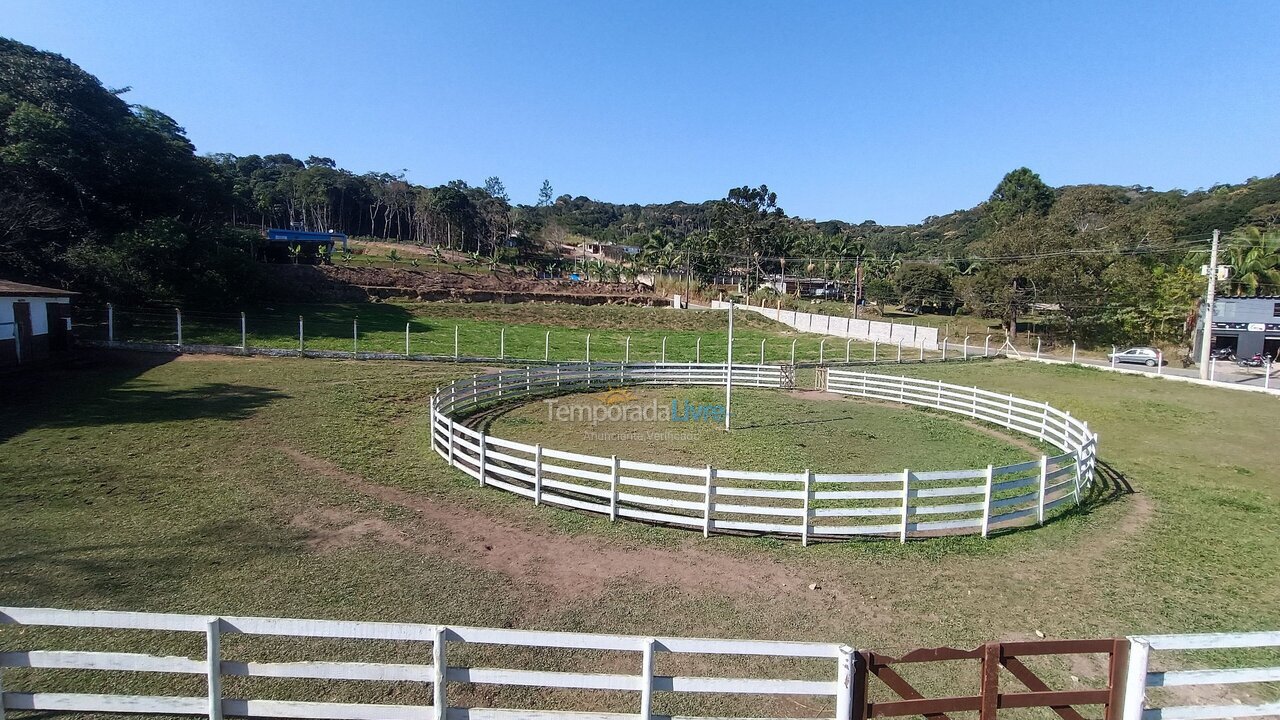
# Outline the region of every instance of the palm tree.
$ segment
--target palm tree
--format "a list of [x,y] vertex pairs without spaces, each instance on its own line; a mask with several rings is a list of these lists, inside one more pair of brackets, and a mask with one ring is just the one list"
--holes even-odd
[[1227,280],[1227,292],[1236,296],[1245,295],[1268,294],[1280,286],[1280,230],[1263,233],[1259,227],[1247,227],[1233,234],[1224,249],[1224,263],[1233,267]]

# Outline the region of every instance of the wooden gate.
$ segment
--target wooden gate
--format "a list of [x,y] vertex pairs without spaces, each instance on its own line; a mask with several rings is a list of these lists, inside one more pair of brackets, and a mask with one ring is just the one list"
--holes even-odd
[[[1062,720],[1086,720],[1075,705],[1101,706],[1103,720],[1119,720],[1122,707],[1125,671],[1129,645],[1124,637],[1092,640],[1047,640],[1020,642],[988,643],[971,650],[942,647],[918,649],[897,657],[871,652],[860,652],[854,680],[854,704],[859,718],[923,716],[929,720],[949,720],[948,712],[978,711],[981,720],[997,720],[999,710],[1007,708],[1051,708]],[[930,663],[957,660],[979,660],[980,693],[976,695],[926,698],[891,666],[918,663]],[[1020,659],[1025,656],[1107,654],[1107,687],[1070,690],[1054,690]],[[873,677],[902,699],[886,702],[871,702],[869,692]],[[1001,667],[1028,689],[1021,692],[1002,692],[1000,685]]]

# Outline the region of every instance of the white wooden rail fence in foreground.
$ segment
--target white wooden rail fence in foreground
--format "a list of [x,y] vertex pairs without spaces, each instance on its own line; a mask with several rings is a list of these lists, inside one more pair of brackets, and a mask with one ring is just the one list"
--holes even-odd
[[[606,720],[668,718],[654,713],[654,693],[726,694],[817,697],[829,702],[836,720],[861,717],[854,705],[855,649],[843,644],[633,636],[395,623],[0,607],[0,625],[159,631],[203,636],[204,657],[164,656],[143,653],[0,648],[0,720],[5,710],[193,715],[220,720],[223,716],[371,720]],[[1280,681],[1280,666],[1154,671],[1149,667],[1152,652],[1265,648],[1280,648],[1280,631],[1131,637],[1122,695],[1123,720],[1201,720],[1279,716],[1280,702],[1265,702],[1149,707],[1147,688],[1250,684]],[[431,646],[432,664],[342,661],[265,662],[223,655],[221,639],[230,634],[284,637],[416,642]],[[223,692],[224,677],[415,683],[431,686],[432,704],[421,705],[229,698]],[[635,712],[616,712],[448,707],[449,683],[529,687],[543,689],[613,690],[635,693]],[[461,666],[449,663],[448,646],[467,643],[564,651],[596,650],[634,653],[636,673],[591,673]],[[203,676],[205,692],[199,695],[130,695],[108,692],[30,692],[13,685],[14,668],[24,672],[22,682],[38,682],[31,670],[95,670]],[[655,657],[663,653],[817,659],[831,663],[825,679],[710,677],[657,674]],[[5,635],[7,643],[41,644],[36,635]],[[84,676],[85,687],[95,687],[91,675]]]
[[[801,331],[871,342],[876,341],[888,344],[901,343],[908,347],[936,350],[940,349],[938,328],[899,323],[809,313],[735,303],[735,308],[754,312]],[[712,300],[711,309],[728,309],[730,305],[728,301]]]
[[[205,637],[206,650],[204,658],[114,652],[39,650],[0,652],[0,684],[2,709],[200,715],[216,720],[225,716],[374,720],[608,720],[665,717],[653,714],[653,693],[713,693],[825,697],[834,700],[836,720],[852,718],[850,689],[854,650],[846,646],[825,643],[650,637],[376,622],[362,622],[0,607],[0,624],[146,630],[198,633]],[[230,633],[286,637],[411,641],[431,644],[432,665],[362,662],[255,662],[248,658],[224,658],[219,638]],[[427,706],[224,698],[221,687],[223,677],[297,678],[351,681],[413,682],[431,684],[433,703]],[[33,668],[124,671],[205,675],[207,695],[177,696],[26,692],[4,685],[3,668]],[[450,682],[547,688],[630,691],[636,694],[634,713],[447,707],[447,687]],[[452,642],[541,648],[634,652],[636,672],[632,675],[450,666],[447,649]],[[831,662],[829,677],[823,680],[670,676],[655,674],[655,655],[664,653],[754,656],[825,659]]]
[[1147,688],[1232,685],[1273,682],[1280,682],[1280,667],[1273,666],[1227,669],[1200,669],[1157,672],[1150,669],[1151,654],[1155,651],[1184,651],[1264,648],[1280,648],[1280,631],[1264,632],[1131,636],[1124,700],[1123,720],[1201,720],[1229,718],[1280,717],[1280,702],[1220,705],[1186,705],[1151,707],[1147,697]]
[[[992,530],[1045,522],[1045,516],[1072,502],[1078,505],[1095,472],[1097,437],[1086,424],[1045,404],[936,381],[831,369],[825,387],[831,392],[921,406],[993,423],[1033,437],[1062,452],[1013,465],[956,470],[914,470],[869,474],[819,474],[809,470],[787,473],[671,465],[575,453],[499,438],[463,424],[462,418],[482,408],[542,395],[629,385],[725,385],[727,368],[722,364],[658,364],[581,364],[508,370],[465,378],[439,388],[431,403],[431,445],[444,460],[481,483],[543,503],[605,515],[700,529],[705,536],[714,531],[752,532],[797,537],[806,545],[812,537],[891,536],[905,542],[908,537],[954,533],[989,535]],[[768,388],[783,387],[784,370],[776,365],[733,365],[734,385]]]

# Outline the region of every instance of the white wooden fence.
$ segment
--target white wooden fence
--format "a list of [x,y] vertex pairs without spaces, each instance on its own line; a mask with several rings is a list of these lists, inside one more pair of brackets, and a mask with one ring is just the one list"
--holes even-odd
[[[215,720],[225,716],[373,720],[608,720],[663,717],[653,713],[654,693],[718,693],[763,696],[817,696],[833,700],[836,720],[851,719],[852,647],[825,643],[630,636],[378,622],[366,622],[0,607],[0,624],[163,631],[204,635],[206,652],[199,658],[131,653],[34,649],[0,652],[0,673],[6,668],[125,671],[205,676],[206,693],[198,696],[130,695],[103,693],[26,692],[6,685],[0,674],[0,720],[7,710],[203,715]],[[418,665],[399,662],[264,662],[223,656],[220,638],[233,633],[264,636],[420,642],[432,646],[432,665]],[[333,681],[378,681],[431,684],[433,702],[426,706],[235,698],[224,697],[221,681],[228,677],[323,679]],[[635,713],[523,709],[448,707],[448,685],[454,683],[635,692]],[[448,647],[464,643],[548,649],[634,652],[635,672],[629,675],[460,666],[448,662]],[[655,672],[656,656],[663,654],[698,654],[823,659],[832,663],[827,679],[666,676]]]
[[[44,649],[52,640],[36,632],[6,633],[0,652],[0,720],[6,710],[208,716],[212,720],[229,716],[341,720],[606,720],[672,718],[654,711],[656,693],[669,694],[672,708],[688,705],[679,695],[723,694],[765,697],[805,696],[820,699],[838,720],[860,717],[854,669],[857,652],[846,644],[636,636],[398,623],[0,607],[0,625],[92,629],[88,639],[58,634],[59,642],[81,647],[107,630],[193,634],[203,639],[203,652],[196,657],[135,652]],[[1235,703],[1153,706],[1148,689],[1200,686],[1232,686],[1280,682],[1280,666],[1199,669],[1204,663],[1177,663],[1187,669],[1160,671],[1152,669],[1152,652],[1280,648],[1280,631],[1238,633],[1130,636],[1128,662],[1120,694],[1123,720],[1199,720],[1280,716],[1280,702],[1264,700],[1245,704],[1238,693],[1223,693]],[[228,678],[326,680],[330,694],[345,682],[381,682],[430,686],[431,704],[329,702],[308,698],[284,700],[227,697],[222,684]],[[450,684],[634,693],[634,712],[449,706]],[[584,660],[581,651],[626,653],[634,659],[634,673],[569,672],[503,667],[474,667],[449,661],[450,650],[467,644],[527,649]],[[260,660],[223,651],[223,638],[233,634],[279,638],[316,638],[366,641],[365,653],[399,652],[388,662],[310,660],[285,662]],[[790,677],[734,677],[661,674],[657,658],[665,654],[770,658],[781,660]],[[136,695],[113,692],[113,676],[86,674],[69,684],[102,692],[49,692],[27,689],[26,683],[41,686],[42,670],[55,671],[67,686],[71,670],[177,675],[158,684],[160,688],[182,687],[178,677],[201,677],[201,694]],[[403,662],[412,651],[404,643],[430,648],[431,664]],[[268,654],[263,647],[242,645],[244,655]],[[680,717],[684,720],[735,720],[704,715]],[[173,645],[149,635],[149,647]],[[800,661],[818,664],[803,671],[794,664]],[[271,693],[270,685],[257,684],[254,691]],[[386,641],[401,643],[388,651]],[[144,640],[134,633],[131,643]]]
[[[930,350],[939,350],[939,332],[937,328],[898,323],[853,318],[846,316],[834,316],[786,310],[764,306],[734,304],[735,308],[754,312],[801,331],[872,342],[891,344],[901,343],[905,346]],[[711,309],[728,309],[730,303],[713,299]]]
[[1227,705],[1180,705],[1149,707],[1152,703],[1148,696],[1148,688],[1216,686],[1280,682],[1280,666],[1156,671],[1151,668],[1152,651],[1162,652],[1272,648],[1280,648],[1280,631],[1261,632],[1131,636],[1126,682],[1123,720],[1199,720],[1280,716],[1280,702],[1264,702],[1249,704],[1238,702]]
[[[640,384],[724,386],[726,366],[681,364],[577,365],[502,371],[459,380],[440,388],[432,400],[431,445],[444,460],[479,482],[532,500],[574,510],[701,530],[705,537],[718,530],[798,537],[805,545],[813,538],[892,536],[904,542],[910,537],[944,534],[981,534],[1022,525],[1042,524],[1047,515],[1070,503],[1078,504],[1093,477],[1098,437],[1083,423],[1045,404],[939,382],[831,369],[825,385],[832,392],[929,407],[1000,425],[1036,438],[1062,452],[1011,465],[957,470],[911,470],[874,474],[794,472],[785,473],[662,464],[569,452],[500,438],[463,424],[459,419],[484,407],[541,394]],[[784,371],[775,365],[733,365],[734,385],[781,388]]]

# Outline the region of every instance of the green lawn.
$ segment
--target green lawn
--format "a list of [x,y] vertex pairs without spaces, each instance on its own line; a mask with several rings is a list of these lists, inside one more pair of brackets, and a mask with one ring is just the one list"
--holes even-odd
[[[1136,492],[1036,529],[991,539],[959,538],[907,543],[867,541],[810,546],[765,538],[719,537],[571,514],[480,487],[426,450],[426,399],[438,384],[467,370],[448,364],[253,358],[151,357],[34,374],[9,384],[0,415],[0,604],[388,620],[625,633],[832,640],[892,652],[914,647],[1036,637],[1081,637],[1144,632],[1273,629],[1280,625],[1280,445],[1274,441],[1275,399],[1087,370],[1012,362],[904,367],[902,372],[1041,399],[1087,420],[1101,436],[1101,458],[1125,476]],[[195,641],[162,643],[150,635],[91,632],[69,641],[68,634],[0,627],[0,648],[126,649],[198,654]],[[858,461],[857,425],[816,429],[806,454],[789,447],[805,434],[791,427],[741,459],[781,467],[804,457]],[[423,689],[375,684],[259,681],[227,692],[385,702],[422,702]],[[421,649],[383,644],[358,649],[347,643],[290,643],[234,638],[228,657],[267,652],[274,659],[422,658]],[[454,703],[590,703],[592,707],[635,712],[633,694],[578,692],[546,698],[529,689],[455,686]],[[635,672],[607,658],[462,647],[454,661],[540,667]],[[683,705],[663,694],[655,711],[820,715],[821,704],[767,706],[714,694]],[[945,421],[915,410],[863,405],[881,439],[886,467],[902,458],[891,437]],[[199,692],[198,679],[171,683],[161,675],[106,675],[111,687],[121,692]],[[79,670],[43,674],[45,690],[101,688]],[[818,409],[789,399],[777,418],[841,412],[846,401],[823,401]],[[703,674],[762,672],[774,666],[749,659],[699,667]],[[1055,684],[1097,676],[1097,665],[1045,667]],[[30,671],[5,670],[6,687],[29,689]],[[949,691],[952,681],[928,675],[918,680],[925,691]],[[763,401],[744,393],[743,408]],[[1018,452],[994,442],[992,452]]]

